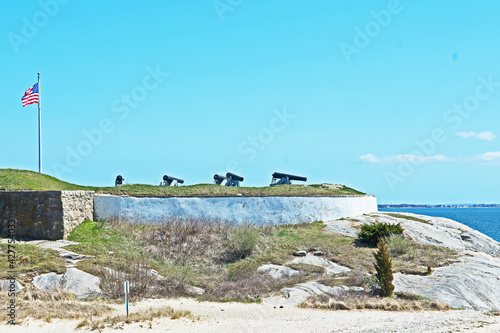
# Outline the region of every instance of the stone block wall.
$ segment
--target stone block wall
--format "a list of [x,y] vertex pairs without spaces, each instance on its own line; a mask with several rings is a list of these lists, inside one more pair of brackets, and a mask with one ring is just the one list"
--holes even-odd
[[94,192],[88,191],[61,191],[61,197],[64,226],[64,239],[66,239],[70,232],[81,223],[87,219],[91,220],[93,219],[94,205]]
[[47,239],[52,240],[65,239],[73,228],[86,219],[93,219],[93,192],[79,191],[0,191],[0,235],[6,238],[8,231],[8,220],[15,220],[16,224],[15,235],[20,238],[39,239]]
[[375,196],[315,197],[181,197],[159,198],[140,198],[96,195],[90,191],[0,191],[0,237],[7,237],[8,233],[9,220],[16,220],[15,235],[20,238],[57,240],[66,238],[74,228],[86,219],[107,220],[115,217],[123,220],[140,223],[158,223],[169,218],[201,218],[216,219],[237,224],[249,222],[260,225],[290,224],[322,220],[326,221],[370,213],[377,211],[377,200]]

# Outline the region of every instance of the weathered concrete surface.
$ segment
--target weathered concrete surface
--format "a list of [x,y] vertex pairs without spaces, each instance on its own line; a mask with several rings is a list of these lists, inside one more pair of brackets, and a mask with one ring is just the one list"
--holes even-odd
[[158,223],[166,219],[174,217],[179,218],[199,218],[216,219],[237,224],[249,222],[259,225],[293,224],[297,223],[322,220],[324,221],[368,213],[378,212],[376,196],[317,197],[245,197],[241,196],[231,197],[205,197],[201,198],[185,197],[153,198],[141,198],[97,195],[94,198],[94,220],[104,220],[115,218],[132,222],[147,223]]
[[39,289],[50,290],[59,289],[66,290],[76,295],[79,299],[83,299],[102,294],[100,287],[100,280],[98,277],[82,271],[76,268],[68,268],[65,274],[48,273],[37,276],[33,279],[33,285]]
[[500,310],[500,243],[481,233],[469,227],[450,219],[398,212],[398,214],[412,216],[426,221],[426,223],[400,218],[392,217],[381,213],[359,216],[347,220],[327,222],[327,230],[341,233],[348,236],[357,235],[359,225],[376,222],[393,223],[401,223],[404,229],[404,234],[419,243],[441,246],[459,251],[459,261],[446,267],[436,268],[431,276],[425,276],[394,274],[394,284],[397,291],[404,291],[424,296],[455,308],[483,310]]
[[53,240],[66,238],[73,228],[85,220],[93,218],[93,192],[83,191],[0,191],[0,236],[7,237],[9,220],[16,221],[15,237],[34,239],[46,239]]

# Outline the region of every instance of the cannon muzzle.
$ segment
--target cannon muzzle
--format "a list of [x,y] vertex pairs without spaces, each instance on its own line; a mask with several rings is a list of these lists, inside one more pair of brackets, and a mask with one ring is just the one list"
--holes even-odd
[[235,174],[229,172],[227,173],[226,174],[227,179],[231,179],[230,178],[235,181],[240,181],[240,182],[244,180],[244,178]]
[[222,175],[216,174],[215,174],[213,178],[214,178],[215,181],[221,181],[226,179],[226,177]]
[[276,172],[271,176],[274,178],[288,178],[289,180],[302,181],[306,182],[307,181],[307,177],[304,177],[293,175],[282,173]]
[[177,178],[166,175],[163,176],[163,181],[166,183],[171,184],[174,180],[178,183],[183,184],[185,180]]

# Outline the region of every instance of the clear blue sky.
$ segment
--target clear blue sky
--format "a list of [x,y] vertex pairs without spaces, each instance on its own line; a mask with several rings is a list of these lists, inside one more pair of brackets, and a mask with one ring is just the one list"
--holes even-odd
[[21,96],[37,79],[37,72],[41,72],[43,145],[43,172],[73,183],[85,185],[112,185],[117,174],[123,175],[127,183],[159,184],[164,174],[181,177],[189,184],[210,183],[215,172],[233,171],[245,176],[244,186],[267,186],[274,170],[307,176],[309,184],[326,182],[344,184],[378,196],[380,203],[500,203],[500,70],[499,63],[500,1],[325,1],[208,0],[204,1],[98,1],[44,0],[4,3],[0,17],[0,74],[1,168],[38,169],[37,105],[21,106]]

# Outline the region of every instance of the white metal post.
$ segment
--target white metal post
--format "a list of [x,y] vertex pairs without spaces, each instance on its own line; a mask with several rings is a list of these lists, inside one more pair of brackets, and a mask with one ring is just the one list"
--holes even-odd
[[39,173],[42,173],[42,149],[41,124],[41,94],[40,77],[40,73],[38,73],[38,131],[39,129],[38,137],[39,163]]

